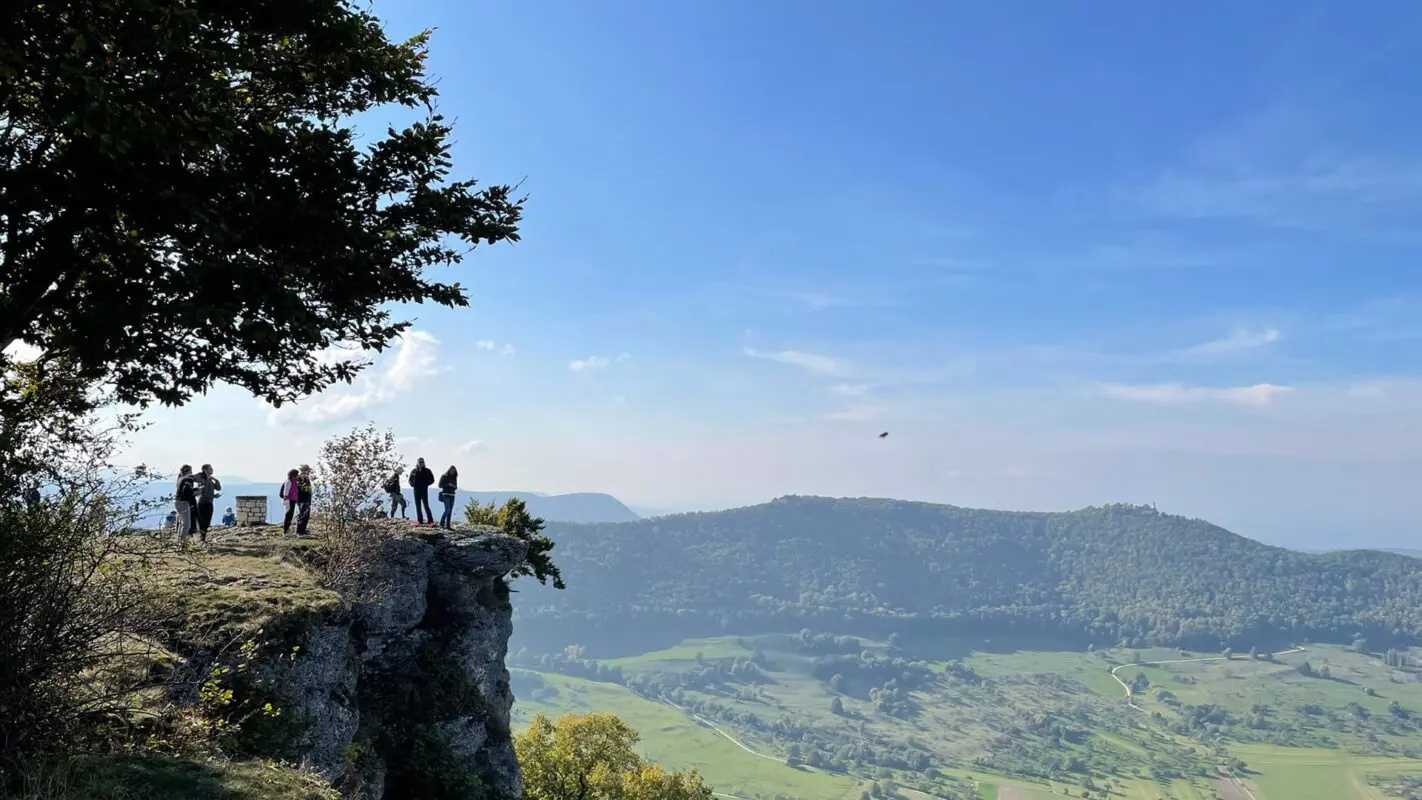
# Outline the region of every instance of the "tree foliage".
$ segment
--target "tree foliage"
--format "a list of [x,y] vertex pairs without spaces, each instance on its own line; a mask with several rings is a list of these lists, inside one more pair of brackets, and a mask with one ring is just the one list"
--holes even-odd
[[638,733],[619,718],[611,714],[590,713],[566,715],[553,720],[542,714],[536,715],[526,732],[516,736],[515,745],[524,781],[524,800],[711,800],[713,794],[694,769],[681,773],[674,773],[644,762],[633,748],[639,738]]
[[[277,405],[351,378],[367,361],[316,359],[312,353],[342,342],[360,350],[381,350],[410,325],[391,313],[388,303],[429,302],[451,307],[468,305],[463,288],[427,277],[427,268],[456,264],[476,244],[517,240],[522,203],[508,186],[484,187],[451,177],[450,126],[434,109],[435,87],[425,72],[428,31],[402,42],[389,41],[376,18],[347,0],[253,0],[237,3],[179,0],[57,0],[18,4],[0,19],[0,349],[21,340],[78,381],[109,383],[121,402],[180,404],[219,381],[235,384]],[[352,117],[395,106],[416,121],[358,144]]]
[[499,528],[505,533],[524,540],[528,543],[528,553],[523,564],[509,574],[514,578],[531,575],[544,585],[551,580],[554,587],[561,590],[566,588],[560,570],[551,559],[551,552],[555,546],[554,540],[541,533],[546,523],[542,517],[532,517],[527,510],[526,504],[521,498],[511,497],[500,507],[496,508],[492,501],[483,506],[471,498],[465,509],[466,522],[475,525],[487,525]]
[[1106,506],[1065,513],[1004,512],[898,501],[792,497],[753,507],[613,524],[552,524],[562,570],[577,589],[561,602],[520,607],[519,636],[567,641],[573,627],[621,637],[623,631],[639,631],[641,645],[660,631],[682,637],[801,628],[867,633],[994,635],[1007,631],[1074,637],[1081,643],[1182,646],[1192,649],[1283,647],[1300,640],[1346,644],[1363,635],[1375,647],[1422,639],[1422,570],[1414,558],[1372,551],[1308,554],[1265,545],[1206,523],[1137,506]]

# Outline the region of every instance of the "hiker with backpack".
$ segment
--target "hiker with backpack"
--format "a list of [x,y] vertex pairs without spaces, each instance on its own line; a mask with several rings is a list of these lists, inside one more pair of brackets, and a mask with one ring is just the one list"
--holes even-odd
[[393,519],[398,508],[402,519],[408,519],[407,510],[408,505],[401,490],[401,473],[397,470],[386,482],[383,486],[383,490],[389,495],[390,503],[389,517]]
[[417,515],[417,526],[434,525],[435,521],[429,504],[428,491],[431,485],[435,484],[435,477],[432,471],[427,467],[423,458],[418,458],[415,468],[409,473],[408,482],[413,491]]
[[439,480],[439,499],[442,503],[444,509],[439,525],[446,529],[452,529],[452,513],[456,498],[458,473],[456,467],[451,465]]
[[178,537],[180,546],[186,547],[191,531],[195,528],[197,501],[197,483],[190,465],[185,464],[180,468],[174,499]]

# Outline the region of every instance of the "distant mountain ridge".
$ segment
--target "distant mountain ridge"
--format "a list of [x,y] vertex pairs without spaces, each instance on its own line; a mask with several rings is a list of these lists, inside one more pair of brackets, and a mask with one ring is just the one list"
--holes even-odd
[[[574,493],[554,495],[536,492],[488,491],[462,491],[457,492],[456,511],[462,519],[462,510],[471,498],[482,504],[492,502],[500,506],[510,497],[517,496],[524,499],[531,514],[552,521],[571,523],[611,523],[637,521],[640,517],[615,497],[604,493]],[[233,504],[233,498],[240,495],[268,497],[268,517],[275,522],[282,512],[279,496],[279,483],[238,482],[234,480],[223,482],[222,497],[217,500],[218,518],[224,508]],[[154,499],[172,491],[167,481],[149,487],[145,494]],[[442,506],[438,503],[436,490],[432,488],[430,495],[431,506],[437,515],[442,512]],[[413,499],[409,486],[404,486],[405,498],[412,504],[408,514],[414,518]],[[158,517],[167,513],[165,508]]]
[[1159,513],[1147,506],[1113,505],[1054,513],[994,511],[895,500],[786,497],[765,504],[717,512],[683,514],[618,524],[549,525],[557,561],[570,588],[552,597],[534,585],[518,607],[518,630],[528,637],[590,644],[613,630],[708,632],[766,630],[904,630],[924,633],[1038,631],[1092,642],[1138,646],[1164,644],[1203,649],[1264,647],[1304,640],[1348,642],[1363,636],[1378,647],[1389,641],[1422,641],[1422,564],[1408,556],[1374,551],[1310,554],[1269,546],[1199,520]]

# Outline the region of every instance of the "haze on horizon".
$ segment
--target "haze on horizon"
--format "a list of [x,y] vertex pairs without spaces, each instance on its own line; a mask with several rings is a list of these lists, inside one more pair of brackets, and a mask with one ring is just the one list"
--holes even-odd
[[454,0],[380,1],[374,6],[396,36],[436,26],[430,69],[440,78],[442,111],[457,121],[456,163],[485,182],[524,180],[530,199],[520,245],[480,250],[455,276],[471,289],[471,311],[418,310],[416,329],[353,384],[278,411],[225,387],[181,410],[153,410],[131,456],[164,469],[211,460],[221,472],[274,482],[291,464],[314,460],[324,437],[369,419],[398,432],[406,455],[459,465],[468,488],[609,492],[630,505],[680,510],[757,503],[782,494],[897,497],[980,507],[1053,510],[1126,500],[1205,519],[1267,541],[1301,547],[1418,546],[1422,539],[1419,313],[1422,309],[1422,102],[1413,79],[1422,8],[1395,0],[1360,7],[1282,2],[1103,8],[909,5],[887,15],[861,3],[736,2],[463,4]]

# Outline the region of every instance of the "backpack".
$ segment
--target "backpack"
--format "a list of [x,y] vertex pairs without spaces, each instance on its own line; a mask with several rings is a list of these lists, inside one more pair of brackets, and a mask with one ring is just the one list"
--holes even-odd
[[179,480],[175,500],[183,502],[192,503],[195,499],[195,479],[191,476],[186,476]]
[[400,482],[398,476],[390,478],[383,486],[383,489],[386,493],[393,494],[400,492]]

